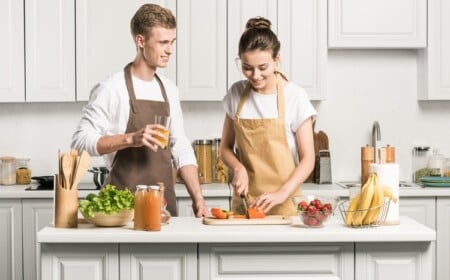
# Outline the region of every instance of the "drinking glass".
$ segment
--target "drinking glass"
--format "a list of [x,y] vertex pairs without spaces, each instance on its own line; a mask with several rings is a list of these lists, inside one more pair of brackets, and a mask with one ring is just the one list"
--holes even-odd
[[163,146],[164,149],[166,149],[168,145],[169,139],[169,129],[171,120],[171,116],[157,115],[155,117],[155,123],[158,124],[159,124],[165,127],[165,129],[163,129],[157,128],[156,130],[162,134],[167,138],[163,138],[159,136],[155,136],[155,138],[159,141],[160,141]]

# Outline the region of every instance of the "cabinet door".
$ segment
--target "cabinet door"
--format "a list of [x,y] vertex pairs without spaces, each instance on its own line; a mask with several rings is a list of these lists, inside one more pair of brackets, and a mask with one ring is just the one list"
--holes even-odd
[[[192,209],[192,202],[191,198],[187,197],[188,198],[178,198],[177,203],[178,215],[181,216],[185,216],[194,217],[195,215]],[[220,197],[213,198],[209,197],[205,197],[205,203],[207,208],[209,209],[215,207],[228,210],[229,208],[230,210],[230,197]]]
[[258,16],[261,16],[267,18],[271,21],[273,31],[277,34],[277,1],[271,0],[228,0],[228,31],[228,75],[228,88],[235,82],[239,80],[245,79],[235,60],[238,56],[238,50],[239,40],[244,30],[248,19]]
[[197,244],[120,244],[120,279],[128,279],[132,280],[145,279],[170,279],[197,280]]
[[433,271],[433,263],[431,242],[399,243],[380,243],[360,243],[356,244],[355,253],[355,279],[388,280],[408,279],[423,280],[427,280],[432,279]]
[[119,250],[117,244],[69,244],[47,243],[41,245],[41,260],[42,264],[41,279],[50,280],[64,279],[65,280],[119,280]]
[[437,222],[438,226],[437,237],[436,243],[438,244],[436,247],[436,275],[438,280],[445,280],[450,279],[450,267],[448,261],[450,257],[450,243],[449,239],[450,233],[450,198],[446,197],[447,198],[437,198]]
[[4,279],[19,280],[24,279],[22,273],[22,214],[21,201],[17,199],[1,199],[0,202],[0,273],[0,279]]
[[226,0],[184,0],[177,2],[177,19],[178,23],[177,34],[177,81],[180,92],[180,99],[183,101],[216,101],[221,100],[226,93],[227,87],[226,69],[227,65],[227,49],[226,30],[227,26],[226,15]]
[[423,198],[401,197],[399,201],[400,204],[399,211],[400,216],[406,216],[410,217],[419,222],[435,230],[436,228],[436,222],[435,215],[436,211],[435,198],[431,197]]
[[25,92],[24,43],[24,20],[23,1],[11,0],[0,1],[0,36],[2,40],[0,47],[0,102],[16,102],[25,101]]
[[[76,25],[77,79],[77,101],[88,101],[90,92],[93,87],[110,75],[123,69],[126,64],[134,60],[136,53],[136,48],[130,30],[130,22],[135,13],[142,4],[147,3],[155,3],[170,9],[176,15],[176,4],[175,0],[153,0],[149,1],[141,0],[124,1],[120,0],[78,0],[76,3]],[[175,81],[175,75],[176,57],[174,53],[167,69],[158,70]]]
[[51,101],[75,101],[75,5],[74,0],[48,0],[44,1],[40,0],[26,0],[25,5],[26,66],[26,101],[37,101],[46,102]]
[[311,100],[326,100],[327,66],[327,0],[284,0],[278,2],[278,29],[279,39],[281,43],[281,63],[280,67],[290,80],[304,88],[307,92]]
[[420,100],[450,100],[450,16],[450,0],[434,0],[428,2],[428,45],[427,49],[423,50],[419,53],[419,78],[419,86],[418,91]]
[[332,279],[338,280],[357,279],[369,279],[367,278],[354,278],[354,256],[353,258],[354,247],[353,243],[339,244],[291,244],[281,245],[264,243],[266,244],[199,244],[199,280],[246,279]]
[[25,199],[22,201],[23,223],[23,250],[24,254],[23,259],[23,267],[24,279],[33,280],[40,279],[40,244],[36,242],[36,233],[45,226],[52,224],[53,220],[53,199]]
[[367,0],[363,1],[357,0],[335,0],[329,1],[328,26],[328,43],[330,48],[425,48],[427,35],[426,31],[427,21],[427,0]]

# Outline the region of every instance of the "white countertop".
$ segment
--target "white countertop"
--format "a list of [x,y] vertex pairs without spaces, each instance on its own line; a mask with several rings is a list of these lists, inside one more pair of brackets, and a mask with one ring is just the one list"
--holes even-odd
[[[10,186],[0,185],[0,198],[53,198],[53,191],[26,191],[24,190],[30,186],[28,185],[14,185]],[[441,197],[446,196],[450,197],[450,187],[423,187],[418,185],[414,185],[410,187],[400,187],[400,197]],[[302,185],[302,190],[304,194],[310,194],[330,196],[349,197],[349,190],[336,183],[330,184],[319,184],[307,183]],[[205,184],[201,185],[203,193],[205,197],[222,197],[231,196],[231,190],[227,184],[222,184],[215,183],[211,184]],[[93,184],[84,183],[79,185],[79,197],[83,197],[92,192],[97,192]],[[182,198],[184,197],[189,198],[188,192],[183,184],[176,184],[175,189],[177,197]]]
[[437,240],[435,231],[407,217],[401,217],[400,225],[394,225],[366,228],[351,228],[344,225],[341,217],[333,216],[323,228],[307,228],[299,224],[299,217],[293,217],[294,223],[290,225],[204,225],[201,219],[190,217],[176,217],[172,218],[169,225],[162,226],[162,230],[157,232],[135,231],[131,222],[128,226],[117,228],[102,228],[87,224],[80,224],[78,228],[70,229],[65,229],[50,227],[45,227],[37,233],[37,242],[42,243],[238,243],[242,242],[249,243],[271,242],[276,243],[311,242],[427,242]]

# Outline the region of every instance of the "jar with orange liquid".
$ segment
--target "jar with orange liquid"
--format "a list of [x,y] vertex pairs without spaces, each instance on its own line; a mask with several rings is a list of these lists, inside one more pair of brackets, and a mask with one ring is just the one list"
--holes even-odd
[[145,185],[137,185],[136,188],[134,206],[134,229],[137,230],[145,230],[145,221],[144,219],[145,215],[145,207],[147,191],[148,187]]
[[145,230],[150,231],[161,231],[161,194],[159,186],[149,186],[146,193],[145,197],[144,216],[145,226]]

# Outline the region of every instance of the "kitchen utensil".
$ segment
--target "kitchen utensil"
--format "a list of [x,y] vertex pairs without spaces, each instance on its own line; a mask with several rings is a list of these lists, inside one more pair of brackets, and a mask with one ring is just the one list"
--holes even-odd
[[77,186],[87,170],[90,162],[90,157],[88,153],[84,150],[83,151],[78,162],[75,171],[76,169],[76,171],[74,178],[72,183],[71,181],[70,189],[71,189]]
[[62,187],[66,189],[69,189],[71,185],[69,184],[71,183],[70,179],[71,177],[73,164],[71,156],[68,154],[63,154],[62,159],[62,165],[63,179],[63,183]]
[[107,175],[109,174],[109,170],[105,167],[101,166],[102,167],[92,167],[92,168],[88,170],[88,172],[93,173],[93,179],[95,186],[96,184],[97,189],[101,189],[105,180]]
[[242,200],[244,207],[246,213],[247,213],[248,207],[246,196],[245,194],[241,194],[240,196]]
[[[313,125],[313,131],[314,147],[316,158],[319,154],[319,150],[329,150],[329,140],[327,134],[323,131],[316,132],[314,131],[315,127],[315,122]],[[318,166],[319,162],[316,162],[314,169],[306,180],[305,182],[314,182],[314,178],[316,173],[316,168],[318,168]]]
[[207,217],[203,218],[203,223],[206,225],[287,225],[292,224],[292,219],[290,216],[276,215],[269,215],[265,217],[258,219],[236,218],[223,219],[219,219],[212,217]]

